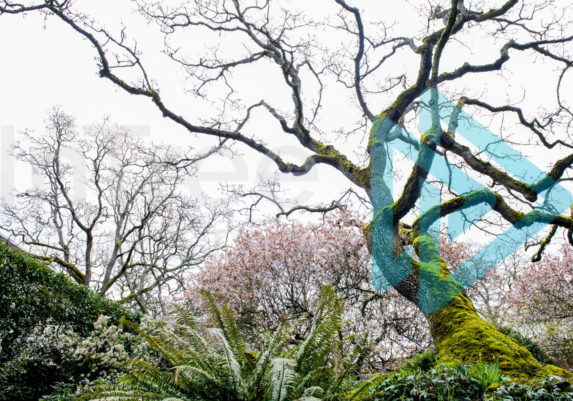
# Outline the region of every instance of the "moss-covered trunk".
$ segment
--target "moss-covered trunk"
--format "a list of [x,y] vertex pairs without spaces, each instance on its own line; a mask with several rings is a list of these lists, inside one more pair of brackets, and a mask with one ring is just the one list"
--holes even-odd
[[479,316],[471,300],[464,291],[465,287],[454,278],[431,237],[427,235],[420,235],[412,242],[421,260],[414,262],[413,274],[417,274],[423,284],[419,286],[428,288],[424,294],[418,297],[421,309],[425,311],[432,337],[439,353],[445,361],[475,362],[480,360],[484,362],[493,363],[497,362],[502,372],[513,377],[520,377],[527,379],[537,376],[555,375],[563,377],[570,376],[569,372],[551,365],[544,366],[532,356],[530,352],[515,340],[498,331],[495,326]]
[[513,339],[499,332],[494,325],[481,318],[477,313],[469,297],[463,292],[437,312],[427,315],[432,337],[439,353],[445,361],[453,361],[474,362],[480,360],[492,363],[497,361],[502,372],[514,377],[530,378],[536,376],[554,375],[564,377],[570,376],[570,373],[560,368],[550,365],[544,366],[534,358],[528,350],[520,345]]
[[[416,260],[405,255],[401,248],[392,250],[395,244],[383,241],[382,230],[385,225],[378,225],[378,220],[374,219],[372,229],[374,241],[371,249],[380,271],[401,295],[419,307],[426,314],[432,337],[439,353],[445,362],[452,362],[456,361],[474,363],[480,360],[484,362],[493,363],[497,362],[502,372],[513,377],[528,379],[538,376],[554,375],[569,378],[570,373],[560,368],[549,365],[544,366],[532,356],[530,352],[515,340],[498,331],[494,325],[481,318],[475,309],[471,300],[465,293],[463,285],[455,280],[431,237],[427,235],[418,235],[414,237],[412,230],[402,230],[409,239],[420,260]],[[406,270],[406,265],[412,266],[407,276],[399,276],[397,272]]]

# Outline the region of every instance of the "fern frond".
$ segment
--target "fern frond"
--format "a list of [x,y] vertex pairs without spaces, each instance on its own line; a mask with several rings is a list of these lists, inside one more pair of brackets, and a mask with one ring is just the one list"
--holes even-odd
[[[179,372],[175,374],[179,379],[181,373],[190,372],[191,374],[203,379],[210,384],[214,386],[218,386],[222,388],[225,387],[225,384],[207,372],[198,368],[191,366],[179,366],[174,368],[176,372]],[[191,384],[193,382],[190,380]]]
[[186,388],[184,384],[175,382],[173,373],[162,371],[150,364],[146,362],[138,360],[131,360],[124,363],[124,370],[129,371],[130,382],[135,383],[150,390],[161,392],[161,393],[175,397],[181,397],[185,395]]
[[139,387],[119,385],[117,384],[110,384],[106,385],[103,385],[91,387],[89,391],[79,395],[76,399],[78,401],[90,400],[94,399],[99,400],[104,400],[111,399],[125,401],[150,400],[148,401],[157,400],[162,400],[166,397],[164,395],[150,392],[143,388]]
[[193,363],[198,365],[202,369],[206,371],[214,371],[216,368],[212,360],[215,352],[203,337],[196,331],[189,327],[186,326],[178,328],[179,336],[173,335],[171,340],[181,348],[181,361],[177,364],[186,364]]
[[[122,318],[120,321],[120,324],[127,326],[131,328],[145,339],[151,347],[163,355],[164,358],[168,361],[177,363],[177,358],[180,353],[180,351],[173,348],[167,344],[163,342],[161,338],[157,337],[151,336],[146,333],[136,324],[126,319]],[[168,337],[172,334],[167,331],[164,331],[165,336]]]
[[376,394],[372,394],[372,390],[380,380],[382,377],[378,374],[374,374],[370,379],[361,381],[357,386],[355,386],[352,392],[347,393],[345,399],[349,401],[365,401],[377,399]]
[[195,330],[197,329],[197,325],[195,317],[193,317],[189,311],[181,306],[176,304],[174,307],[177,313],[177,318],[176,322],[178,326],[183,326],[188,327]]
[[270,400],[275,401],[282,401],[286,400],[296,381],[297,377],[296,373],[293,368],[297,366],[294,360],[282,358],[275,358],[272,362],[271,377],[269,385]]
[[[332,379],[332,366],[321,366],[311,371],[304,376],[297,387],[297,392],[302,392],[308,384],[313,383],[319,382],[321,378],[328,378]],[[313,387],[308,387],[311,388]]]
[[224,332],[226,337],[228,337],[225,329],[225,325],[219,308],[213,298],[210,292],[202,289],[199,292],[202,298],[204,305],[205,310],[207,311],[216,322],[218,327]]
[[221,330],[235,357],[235,359],[240,360],[244,365],[243,357],[246,351],[246,342],[240,328],[237,326],[235,317],[231,309],[226,306],[218,307],[212,296],[207,290],[199,290],[205,304],[205,308],[215,320],[219,329]]
[[237,324],[234,314],[230,308],[226,306],[222,306],[222,317],[225,327],[227,331],[228,341],[232,348],[236,358],[239,359],[243,357],[247,350],[246,343],[244,336]]
[[[258,353],[257,363],[249,379],[248,388],[258,394],[260,392],[265,375],[268,371],[273,359],[278,356],[281,350],[284,346],[287,339],[291,334],[293,330],[293,328],[283,322],[268,341],[267,340],[262,351]],[[288,359],[288,351],[286,356]]]
[[235,356],[227,341],[227,339],[222,330],[218,329],[212,329],[218,338],[224,355],[228,371],[230,373],[229,377],[236,393],[244,393],[245,389],[244,382],[242,378],[242,374],[241,367],[235,358]]
[[301,399],[309,398],[313,398],[316,399],[315,396],[321,396],[324,392],[323,388],[316,386],[306,388],[302,395]]

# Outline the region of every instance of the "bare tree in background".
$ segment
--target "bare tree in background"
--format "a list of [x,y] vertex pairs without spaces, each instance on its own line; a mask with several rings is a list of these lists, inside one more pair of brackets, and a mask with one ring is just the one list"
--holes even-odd
[[[537,204],[539,193],[551,190],[556,183],[568,178],[573,161],[571,131],[573,116],[565,97],[564,83],[572,62],[571,9],[567,1],[423,1],[414,4],[422,18],[406,15],[395,25],[378,11],[369,14],[369,4],[361,3],[363,11],[344,0],[323,1],[324,19],[315,21],[278,0],[195,0],[171,6],[169,1],[136,1],[140,14],[158,25],[166,37],[165,54],[186,72],[191,92],[203,100],[217,102],[219,112],[207,121],[191,114],[181,116],[148,75],[140,53],[122,30],[118,35],[103,28],[67,1],[48,0],[24,5],[6,1],[0,2],[0,14],[18,14],[35,11],[56,17],[96,48],[99,75],[130,94],[148,98],[162,115],[192,133],[233,140],[272,160],[280,172],[303,176],[320,163],[338,170],[357,189],[373,200],[373,166],[393,160],[385,153],[385,145],[400,140],[418,150],[418,161],[408,171],[403,191],[374,218],[389,215],[394,225],[395,246],[437,247],[437,243],[419,231],[421,217],[426,223],[471,206],[489,204],[496,217],[486,216],[475,225],[486,234],[519,222],[524,227],[540,222],[553,224],[573,241],[573,218],[542,211],[522,219]],[[426,314],[434,341],[443,358],[469,360],[482,356],[487,362],[497,359],[503,372],[546,372],[525,349],[516,345],[479,317],[466,293],[461,293],[437,313]],[[455,136],[461,109],[490,117],[499,136],[515,148],[551,152],[546,178],[528,184],[490,161],[491,153],[475,151]],[[442,186],[442,204],[416,219],[416,205],[436,154],[447,157],[451,164],[469,170],[490,188],[469,193],[457,193],[448,185]],[[514,105],[523,99],[510,91],[512,86],[529,82],[517,82],[517,71],[540,60],[552,64],[554,74],[544,88],[545,94],[538,109],[523,109]],[[282,133],[292,137],[311,154],[301,166],[286,161],[251,130],[250,122],[264,110],[277,124],[265,128],[269,136]],[[422,133],[411,116],[425,106],[419,97],[429,88],[442,92],[457,104],[447,129],[434,121],[431,130]],[[232,73],[263,66],[277,78],[266,94],[281,106],[263,100],[244,105]],[[358,112],[347,107],[342,114],[323,116],[328,87],[347,90],[341,100],[351,95]],[[412,272],[394,288],[415,305],[420,306],[419,279],[420,263],[414,260]],[[207,38],[211,32],[228,52],[208,45],[208,54],[186,53],[185,45]],[[337,138],[358,138],[357,157],[347,150],[351,145],[334,146]],[[444,261],[430,273],[454,286]],[[496,85],[495,99],[485,94],[482,76]],[[122,78],[127,66],[138,70],[138,79],[131,83]],[[328,127],[329,120],[346,118],[348,129]],[[382,130],[395,125],[420,134],[417,138],[399,131]],[[408,35],[393,35],[393,29],[412,26]],[[251,82],[243,96],[255,91],[256,83]],[[326,42],[335,37],[342,44],[332,47]],[[498,48],[494,55],[472,53]],[[371,227],[365,228],[365,236],[371,241]],[[508,99],[499,99],[499,90],[506,94]],[[516,134],[508,134],[508,125]]]
[[[45,135],[26,130],[23,142],[15,145],[13,151],[16,158],[32,167],[34,173],[44,179],[46,185],[16,193],[17,206],[3,205],[1,228],[10,233],[13,240],[28,246],[30,253],[68,273],[77,283],[88,286],[102,296],[118,299],[120,303],[135,303],[146,313],[165,313],[165,301],[182,288],[185,273],[199,265],[204,258],[225,245],[227,232],[216,233],[229,211],[225,205],[203,204],[185,194],[185,179],[193,172],[194,162],[203,158],[179,160],[169,147],[147,145],[123,128],[111,124],[107,119],[88,128],[84,138],[80,137],[74,118],[55,108],[49,113]],[[86,196],[79,196],[81,184],[87,188]],[[81,161],[69,162],[75,154]]]

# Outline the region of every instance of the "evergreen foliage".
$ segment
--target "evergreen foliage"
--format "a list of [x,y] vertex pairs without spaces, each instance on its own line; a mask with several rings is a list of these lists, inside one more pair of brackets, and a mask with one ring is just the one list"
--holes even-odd
[[[375,401],[393,401],[397,400],[412,401],[547,401],[573,401],[573,395],[564,391],[572,389],[568,382],[563,382],[561,378],[550,376],[536,382],[529,383],[513,381],[507,376],[502,375],[497,364],[479,363],[474,365],[464,364],[437,364],[425,372],[413,362],[410,366],[399,371],[386,374],[370,388]],[[423,359],[417,358],[418,362]]]
[[402,369],[405,370],[419,370],[423,372],[427,372],[437,364],[438,360],[438,355],[430,348],[424,352],[417,354],[412,358],[404,362]]
[[[0,399],[21,401],[36,400],[43,395],[48,393],[56,382],[67,382],[76,380],[88,368],[77,365],[67,366],[48,364],[29,363],[23,356],[23,352],[28,346],[28,340],[33,333],[40,331],[48,325],[60,329],[69,329],[81,336],[86,336],[94,329],[94,324],[100,315],[110,316],[110,323],[117,323],[122,316],[138,322],[141,316],[124,308],[115,302],[101,298],[87,287],[74,283],[66,275],[57,273],[44,264],[26,255],[20,250],[8,247],[4,242],[0,242]],[[59,355],[46,355],[50,361],[58,360]]]

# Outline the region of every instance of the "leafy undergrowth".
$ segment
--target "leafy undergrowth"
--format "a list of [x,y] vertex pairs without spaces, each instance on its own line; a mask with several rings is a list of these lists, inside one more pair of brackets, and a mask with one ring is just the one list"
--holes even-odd
[[570,384],[559,377],[546,375],[534,377],[529,383],[505,376],[498,363],[484,362],[480,357],[477,363],[468,364],[437,356],[431,349],[405,362],[399,371],[364,376],[359,373],[369,352],[367,336],[345,338],[341,336],[342,299],[336,296],[331,287],[325,287],[312,313],[312,324],[306,329],[306,338],[296,339],[293,329],[306,320],[285,321],[275,333],[265,332],[262,349],[251,349],[231,310],[225,306],[219,307],[208,292],[204,292],[205,312],[216,327],[209,328],[180,308],[178,322],[172,327],[166,327],[152,335],[129,321],[122,322],[143,336],[149,345],[163,356],[163,364],[137,360],[117,361],[99,353],[91,357],[124,374],[118,382],[101,378],[88,386],[61,385],[43,401],[107,400],[220,401],[391,401],[400,400],[417,401],[468,400],[515,401],[519,400],[554,401],[573,400]]
[[561,378],[554,376],[548,376],[531,383],[517,382],[502,374],[497,364],[479,363],[472,365],[468,364],[442,363],[430,349],[406,362],[401,370],[366,379],[372,382],[371,392],[375,401],[392,401],[396,400],[413,401],[471,400],[528,401],[564,401],[573,400],[573,394],[567,393],[573,388]]
[[[473,365],[465,364],[445,364],[430,350],[406,362],[399,371],[381,374],[359,376],[354,382],[353,389],[325,394],[316,387],[313,396],[298,394],[288,391],[286,397],[276,399],[299,401],[339,400],[386,401],[402,400],[407,401],[478,401],[566,401],[573,400],[573,394],[566,392],[572,388],[559,377],[549,376],[533,383],[512,382],[510,378],[501,373],[497,364],[478,363]],[[97,387],[77,389],[71,386],[60,386],[52,396],[44,397],[43,401],[71,401],[76,399],[79,392],[83,393],[83,398],[105,399],[113,394],[98,394]],[[275,400],[274,396],[269,391],[259,395],[252,394],[230,399],[257,400]],[[204,398],[195,398],[190,394],[179,394],[180,398],[170,398],[170,400],[192,400]],[[151,397],[150,399],[167,399],[156,393],[157,398]],[[100,380],[99,385],[107,386],[105,382]]]
[[342,299],[336,296],[331,287],[325,287],[317,304],[312,311],[312,322],[304,339],[293,345],[294,330],[298,322],[286,322],[274,333],[266,332],[261,350],[251,350],[231,310],[225,306],[219,307],[208,292],[203,291],[205,310],[217,326],[204,331],[199,321],[183,310],[179,309],[178,320],[173,329],[167,328],[155,336],[151,336],[129,321],[122,322],[141,334],[153,348],[161,354],[170,366],[166,370],[141,360],[131,360],[119,363],[101,355],[92,356],[125,373],[118,383],[104,383],[81,389],[78,400],[112,400],[235,401],[345,400],[350,393],[355,401],[368,401],[374,398],[369,392],[373,383],[369,381],[352,382],[369,351],[366,336],[345,338],[340,337],[341,327]]

